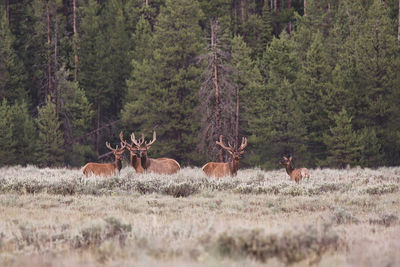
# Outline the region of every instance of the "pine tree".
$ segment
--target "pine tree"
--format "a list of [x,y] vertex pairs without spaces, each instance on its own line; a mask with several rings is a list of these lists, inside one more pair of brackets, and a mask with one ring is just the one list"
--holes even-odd
[[13,139],[13,123],[12,118],[10,115],[10,107],[6,99],[3,100],[0,106],[0,128],[2,129],[0,132],[0,166],[15,164],[14,163],[17,157],[15,147],[15,142]]
[[340,113],[334,116],[335,125],[329,128],[329,133],[324,134],[324,141],[327,147],[328,152],[328,156],[324,164],[319,157],[317,160],[323,165],[328,165],[341,168],[344,168],[348,165],[353,165],[359,162],[360,152],[360,147],[357,138],[358,138],[357,134],[353,131],[351,122],[352,118],[348,115],[346,110],[342,109]]
[[362,74],[363,78],[358,86],[363,92],[365,107],[357,112],[355,119],[358,127],[367,125],[371,125],[375,129],[378,139],[382,140],[382,148],[387,156],[386,161],[393,165],[393,160],[399,149],[398,143],[391,137],[395,131],[399,133],[399,127],[393,128],[394,124],[391,124],[391,118],[396,117],[395,113],[398,105],[398,101],[395,88],[399,88],[398,71],[400,67],[398,57],[400,50],[387,9],[382,2],[375,0],[369,9],[366,21],[361,28],[362,32],[355,37],[355,42],[356,46],[355,53],[357,71]]
[[2,40],[0,43],[0,98],[7,98],[10,103],[13,103],[17,101],[27,101],[28,97],[27,93],[25,89],[26,79],[26,74],[22,63],[18,57],[16,52],[13,47],[15,41],[15,37],[11,32],[9,27],[9,23],[6,16],[5,12],[0,6],[0,40]]
[[46,105],[38,108],[38,118],[35,120],[37,125],[38,130],[37,151],[36,155],[37,161],[39,166],[59,166],[63,163],[64,159],[64,152],[63,145],[64,141],[61,129],[61,123],[60,123],[56,112],[56,108],[55,103],[51,102],[51,98],[49,95],[47,99]]
[[85,143],[85,135],[90,129],[92,120],[94,116],[94,112],[83,90],[79,86],[77,82],[67,80],[71,75],[63,67],[57,74],[59,82],[58,86],[61,93],[60,98],[61,106],[60,104],[59,119],[60,119],[65,142],[66,158],[65,160],[67,164],[74,166],[81,166],[86,162],[95,158],[94,152],[90,146]]
[[299,78],[296,82],[297,92],[300,105],[304,114],[308,139],[307,146],[313,157],[322,160],[326,157],[326,147],[322,136],[327,133],[331,121],[329,117],[329,111],[327,108],[329,99],[328,92],[332,91],[332,70],[328,63],[327,55],[322,42],[322,34],[318,32],[313,35],[313,41],[307,52],[306,60],[303,62]]
[[29,164],[35,164],[36,162],[34,155],[36,151],[36,129],[34,123],[30,114],[28,110],[28,105],[24,102],[19,103],[15,103],[10,109],[12,113],[11,118],[13,125],[12,129],[13,133],[13,142],[15,145],[15,149],[17,157],[13,163],[14,164],[26,165]]
[[195,59],[202,50],[201,31],[199,24],[202,15],[197,2],[182,0],[177,1],[167,0],[166,5],[162,8],[155,27],[153,61],[146,66],[147,76],[135,77],[135,83],[144,84],[149,80],[154,85],[148,88],[138,98],[140,102],[126,103],[130,106],[141,107],[144,116],[136,116],[141,130],[149,134],[153,129],[157,131],[157,145],[152,146],[152,155],[161,154],[171,156],[183,163],[193,162],[196,153],[192,152],[197,143],[195,138],[198,127],[194,112],[197,103],[196,94],[199,87],[198,78],[201,70],[195,64]]

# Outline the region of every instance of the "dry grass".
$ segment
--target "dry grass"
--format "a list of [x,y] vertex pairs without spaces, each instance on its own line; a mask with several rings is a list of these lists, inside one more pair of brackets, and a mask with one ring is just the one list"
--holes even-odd
[[399,204],[400,168],[333,170],[311,170],[311,179],[297,184],[291,182],[284,170],[265,172],[256,169],[240,170],[236,178],[214,179],[206,178],[198,168],[185,168],[175,175],[165,176],[151,174],[139,176],[129,168],[124,168],[119,176],[106,179],[95,177],[85,179],[79,170],[55,169],[41,169],[29,166],[2,168],[0,174],[0,266],[44,266],[96,266],[100,263],[109,266],[145,266],[152,265],[175,266],[249,266],[270,265],[275,266],[291,264],[302,266],[317,264],[321,266],[388,266],[400,264],[400,243]]

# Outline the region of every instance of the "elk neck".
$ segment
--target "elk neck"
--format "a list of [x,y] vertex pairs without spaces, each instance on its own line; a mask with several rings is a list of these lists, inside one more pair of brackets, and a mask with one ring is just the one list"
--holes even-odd
[[235,176],[237,173],[239,165],[239,161],[238,159],[234,159],[234,157],[230,163],[229,161],[229,167],[231,174]]
[[291,163],[290,163],[286,165],[286,171],[289,176],[291,176],[292,173],[294,169],[291,165]]
[[148,156],[143,156],[139,159],[141,159],[141,164],[142,166],[145,170],[149,168],[150,164],[150,162],[147,157]]
[[114,164],[114,167],[119,169],[118,170],[119,172],[122,168],[122,163],[121,159],[117,159],[116,157]]

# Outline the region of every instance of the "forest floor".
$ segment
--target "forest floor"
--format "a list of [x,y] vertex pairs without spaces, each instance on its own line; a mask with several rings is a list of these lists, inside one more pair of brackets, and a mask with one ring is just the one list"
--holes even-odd
[[284,169],[265,172],[258,169],[239,170],[237,177],[220,179],[206,178],[200,168],[185,168],[175,175],[166,176],[150,174],[138,175],[129,167],[123,168],[119,176],[105,179],[96,177],[84,178],[80,170],[58,169],[40,169],[32,166],[0,168],[0,266],[166,266],[258,266],[262,265],[279,266],[291,265],[298,266],[400,266],[400,168],[380,168],[375,170],[357,168],[345,170],[321,169],[310,170],[311,178],[296,184],[290,180]]

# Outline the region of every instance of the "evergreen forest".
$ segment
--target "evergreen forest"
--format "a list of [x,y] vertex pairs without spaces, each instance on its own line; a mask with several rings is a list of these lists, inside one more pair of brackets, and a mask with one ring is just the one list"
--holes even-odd
[[70,166],[79,167],[88,162],[113,161],[112,155],[105,145],[106,140],[114,147],[120,144],[120,131],[128,141],[132,131],[138,138],[143,133],[148,141],[157,132],[157,139],[149,152],[150,157],[172,157],[183,166],[200,166],[209,161],[229,160],[229,155],[217,148],[216,142],[220,135],[233,145],[239,144],[243,136],[248,137],[248,145],[240,163],[242,167],[279,168],[278,161],[285,155],[293,155],[296,166],[344,168],[356,166],[371,167],[400,165],[400,0],[18,0],[0,0],[0,166],[33,164],[42,167]]

